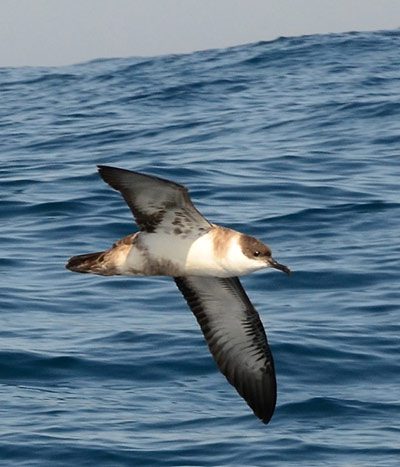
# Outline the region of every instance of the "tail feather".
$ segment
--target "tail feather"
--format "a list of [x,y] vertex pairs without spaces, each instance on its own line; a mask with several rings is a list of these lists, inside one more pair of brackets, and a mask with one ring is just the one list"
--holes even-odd
[[71,257],[66,264],[66,268],[74,272],[89,273],[108,276],[112,275],[131,274],[135,273],[126,269],[126,260],[132,249],[136,238],[138,234],[134,233],[123,238],[114,243],[110,249],[104,251],[80,255]]
[[76,272],[85,273],[104,274],[102,266],[104,262],[104,257],[105,251],[80,255],[71,257],[68,261],[65,267],[70,270]]

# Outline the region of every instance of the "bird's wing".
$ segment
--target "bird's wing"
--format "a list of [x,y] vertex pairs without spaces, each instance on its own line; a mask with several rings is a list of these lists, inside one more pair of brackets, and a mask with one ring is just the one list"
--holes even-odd
[[202,234],[210,229],[211,225],[201,214],[192,203],[187,190],[184,186],[164,179],[114,167],[97,166],[102,179],[112,187],[120,192],[131,210],[140,229],[149,233],[162,230],[167,233],[182,233],[187,234],[195,230]]
[[175,278],[175,282],[182,293],[200,325],[210,350],[220,370],[243,398],[255,413],[264,423],[268,423],[273,414],[276,402],[276,383],[273,359],[262,323],[258,314],[248,297],[238,278],[226,278],[191,276]]

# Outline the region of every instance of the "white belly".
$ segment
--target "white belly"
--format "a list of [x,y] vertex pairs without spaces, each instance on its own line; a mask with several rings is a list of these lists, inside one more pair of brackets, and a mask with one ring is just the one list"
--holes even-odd
[[220,277],[228,277],[232,275],[230,271],[227,270],[223,260],[215,255],[215,249],[212,241],[211,234],[208,233],[194,241],[190,246],[186,259],[185,268],[188,275],[203,275],[208,276],[208,275]]
[[162,233],[139,233],[137,238],[125,262],[123,274],[128,274],[178,276],[196,275],[201,276],[230,277],[246,274],[265,266],[248,267],[248,260],[242,253],[236,237],[240,234],[229,229],[214,229],[199,237],[174,235]]
[[133,248],[127,258],[125,269],[127,274],[130,269],[134,274],[153,275],[168,275],[173,276],[196,275],[227,277],[233,274],[227,272],[215,257],[213,245],[210,233],[205,234],[198,238],[184,238],[174,235],[169,235],[140,233],[140,239],[136,248]]

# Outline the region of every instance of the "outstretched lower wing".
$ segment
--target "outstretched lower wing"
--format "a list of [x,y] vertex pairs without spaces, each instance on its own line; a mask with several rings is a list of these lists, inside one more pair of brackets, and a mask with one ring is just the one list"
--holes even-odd
[[211,228],[211,225],[194,206],[185,187],[176,183],[156,177],[118,168],[99,165],[98,169],[101,177],[113,188],[120,192],[131,210],[140,229],[149,233],[161,230],[170,233],[187,233],[195,229],[200,232],[204,232]]
[[220,370],[261,420],[266,424],[271,419],[276,405],[276,383],[273,359],[262,323],[257,312],[250,301],[238,278],[225,278],[189,276],[175,278],[175,282],[182,293],[200,325],[210,350]]

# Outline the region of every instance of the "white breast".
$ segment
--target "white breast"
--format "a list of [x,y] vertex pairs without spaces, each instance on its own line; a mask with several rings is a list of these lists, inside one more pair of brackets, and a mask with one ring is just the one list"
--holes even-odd
[[207,234],[194,241],[189,251],[186,267],[188,274],[201,275],[210,275],[220,277],[231,277],[240,276],[266,267],[264,263],[253,260],[244,255],[240,243],[240,234],[230,229],[222,228],[218,227]]
[[228,229],[223,230],[219,228],[211,231],[197,238],[161,233],[140,233],[140,238],[138,242],[139,255],[133,250],[127,262],[131,268],[135,269],[139,267],[144,275],[161,275],[181,276],[190,275],[224,277],[231,277],[249,273],[248,260],[242,253],[237,238],[239,234]]
[[[166,275],[194,275],[228,277],[223,267],[215,256],[211,232],[209,232],[199,237],[181,236],[162,233],[146,234],[141,233],[138,247],[142,250],[144,255],[149,263],[170,264],[174,272]],[[130,259],[130,263],[135,262],[134,254]]]
[[229,277],[220,258],[215,254],[215,250],[212,233],[209,232],[196,240],[192,243],[188,251],[185,267],[188,275],[198,275],[224,277]]

